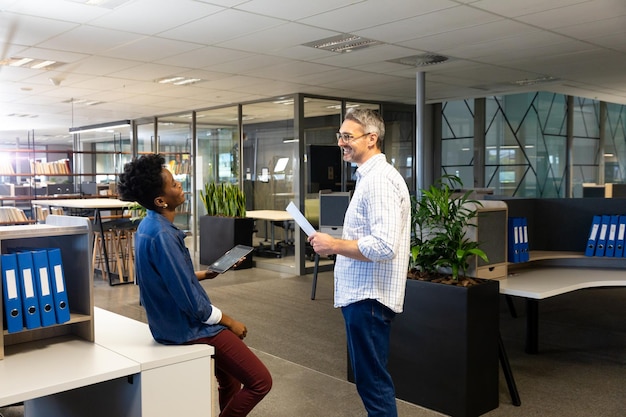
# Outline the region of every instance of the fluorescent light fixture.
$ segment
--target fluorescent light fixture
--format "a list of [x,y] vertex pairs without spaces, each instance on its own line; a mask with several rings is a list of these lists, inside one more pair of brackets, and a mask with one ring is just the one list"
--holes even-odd
[[58,62],[53,60],[49,60],[39,59],[27,57],[11,57],[6,59],[0,60],[0,66],[7,66],[19,68],[42,69],[48,70],[54,68],[64,65],[64,63]]
[[36,118],[39,116],[34,114],[20,113],[11,113],[6,115],[9,117],[28,118]]
[[[336,104],[334,105],[330,105],[326,106],[327,109],[340,110],[341,108],[341,104]],[[346,104],[346,109],[355,108],[361,107],[360,106],[360,104]]]
[[25,65],[33,61],[35,59],[31,58],[16,58],[16,60],[9,63],[9,66],[18,67],[24,66]]
[[94,100],[89,101],[85,99],[79,99],[71,98],[63,101],[61,102],[64,103],[81,104],[85,106],[90,106],[99,105],[104,103],[106,102]]
[[359,49],[363,49],[372,46],[383,44],[383,42],[375,40],[364,38],[360,36],[351,34],[342,34],[311,42],[309,42],[302,45],[305,46],[337,53],[345,53],[354,51]]
[[529,86],[539,84],[549,83],[552,82],[559,81],[559,79],[558,78],[547,75],[546,76],[542,76],[534,79],[526,79],[513,81],[512,83],[519,86]]
[[69,132],[74,134],[102,130],[119,128],[123,127],[130,126],[131,122],[130,120],[121,120],[123,121],[118,121],[93,125],[78,127],[73,127],[69,129]]
[[518,149],[521,147],[518,145],[502,145],[498,146],[487,146],[486,149]]
[[30,68],[35,69],[41,69],[47,67],[56,63],[56,61],[49,60],[45,60],[45,61],[40,62],[30,66]]
[[277,100],[272,102],[273,104],[290,105],[294,104],[294,99],[283,99],[281,100]]
[[289,157],[282,157],[277,160],[277,161],[274,168],[274,173],[284,173],[285,170],[289,161]]
[[114,9],[128,2],[130,0],[68,0],[74,2],[91,6],[100,7],[108,9]]
[[167,77],[155,80],[155,82],[162,84],[185,85],[196,83],[202,80],[198,78],[189,78],[181,76],[170,76],[172,77]]
[[157,82],[160,83],[164,84],[169,83],[173,83],[175,82],[183,79],[183,77],[178,76],[176,77],[171,77],[158,80]]
[[188,79],[184,79],[180,81],[177,81],[172,84],[176,85],[183,85],[192,84],[200,81],[202,79],[196,78],[190,78]]

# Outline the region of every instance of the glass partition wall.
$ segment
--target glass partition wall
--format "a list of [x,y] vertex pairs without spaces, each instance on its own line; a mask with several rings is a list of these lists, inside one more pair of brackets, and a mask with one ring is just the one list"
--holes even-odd
[[[244,181],[244,190],[249,211],[269,210],[284,211],[289,202],[296,198],[296,184],[299,180],[298,136],[294,128],[294,97],[290,96],[262,102],[245,104],[241,106],[242,140],[242,158],[241,165]],[[295,257],[296,253],[295,230],[291,222],[277,220],[273,221],[269,216],[265,215],[256,217],[256,235],[253,241],[258,247],[254,254],[256,265],[279,270],[295,272]]]
[[117,197],[116,185],[119,173],[123,171],[123,165],[132,158],[131,124],[119,127],[96,129],[74,134],[74,142],[73,146],[74,152],[74,172],[79,175],[78,188],[80,193],[85,196],[104,196]]
[[[187,197],[187,204],[181,207],[175,225],[194,237],[189,242],[191,251],[198,252],[198,217],[207,213],[199,195],[206,184],[213,182],[238,184],[245,192],[248,211],[270,210],[282,212],[292,200],[316,227],[319,222],[319,190],[348,191],[353,189],[356,166],[344,162],[334,134],[339,130],[346,108],[359,107],[383,111],[382,104],[351,101],[343,99],[296,94],[267,100],[192,111],[186,113],[138,119],[118,131],[78,136],[75,148],[81,155],[80,172],[93,173],[87,180],[104,184],[114,184],[125,163],[134,156],[154,152],[162,154],[177,180],[182,183]],[[267,247],[272,239],[279,249],[255,252],[254,259],[256,266],[301,275],[313,269],[313,252],[309,249],[303,235],[296,231],[293,222],[275,221],[257,218],[254,244]],[[389,121],[383,151],[387,153],[388,159],[410,179],[412,170],[414,119],[412,106],[405,106],[399,110],[395,106],[384,115]],[[322,262],[321,267],[332,267],[332,262]]]
[[[199,216],[206,215],[206,210],[200,197],[200,191],[204,190],[205,185],[213,182],[239,184],[239,162],[240,158],[239,149],[240,138],[239,119],[239,105],[225,107],[195,112],[196,122],[196,146],[195,167],[193,171],[195,181],[194,192],[194,199],[195,211]],[[199,248],[199,235],[194,233],[196,248]],[[193,223],[195,230],[197,230],[198,220],[198,216]]]
[[167,165],[172,173],[176,181],[180,182],[186,198],[185,203],[177,208],[174,223],[178,228],[189,234],[192,234],[192,209],[194,198],[192,191],[192,174],[193,170],[192,147],[193,140],[192,117],[192,112],[182,114],[158,118],[157,127],[157,139],[156,146],[157,152],[163,156]]
[[[442,135],[441,174],[459,174],[465,183],[488,188],[497,196],[533,198],[576,198],[590,196],[618,196],[615,185],[626,182],[625,166],[626,132],[624,121],[626,112],[626,106],[549,92],[531,92],[525,93],[443,103],[441,113]],[[472,173],[484,171],[484,183],[476,183]],[[484,164],[474,158],[476,151],[484,153]],[[481,146],[481,135],[485,146]]]
[[137,153],[140,154],[155,152],[156,148],[156,118],[153,118],[145,120],[138,120],[136,124],[136,133],[137,149]]

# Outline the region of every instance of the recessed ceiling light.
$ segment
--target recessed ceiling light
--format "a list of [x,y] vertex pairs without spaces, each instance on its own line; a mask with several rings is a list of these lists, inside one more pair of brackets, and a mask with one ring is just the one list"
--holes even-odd
[[198,78],[187,78],[189,79],[185,79],[172,83],[175,85],[184,85],[193,84],[198,82],[202,80]]
[[[339,110],[341,109],[341,105],[340,104],[337,104],[333,105],[329,105],[325,107],[328,109]],[[345,109],[356,108],[360,107],[360,104],[355,104],[347,103],[345,107],[347,108]]]
[[383,42],[362,37],[357,35],[347,34],[343,34],[303,44],[301,45],[305,46],[328,51],[338,53],[343,53],[352,52],[356,50],[363,49],[373,46],[383,44]]
[[38,116],[38,115],[22,113],[10,113],[12,114],[7,114],[8,117],[29,118],[37,118]]
[[195,84],[196,83],[202,81],[201,79],[197,78],[189,78],[181,76],[170,76],[172,77],[167,77],[155,80],[155,82],[162,84],[183,85]]
[[108,9],[114,9],[125,3],[126,3],[130,0],[68,0],[74,2],[91,6],[107,8]]
[[44,60],[46,61],[39,62],[30,66],[30,68],[35,69],[40,69],[45,68],[56,63],[56,61],[50,60]]
[[557,81],[559,80],[555,77],[549,76],[543,76],[538,78],[530,79],[526,79],[514,81],[512,83],[516,85],[523,86],[528,86],[538,84],[548,83],[551,82]]
[[92,106],[99,105],[104,103],[106,102],[93,100],[90,101],[85,99],[81,99],[71,98],[70,99],[64,100],[61,102],[64,103],[81,104],[85,106]]
[[59,62],[52,60],[37,59],[33,58],[25,57],[11,57],[11,58],[0,60],[0,66],[6,66],[23,68],[38,69],[42,69],[49,70],[64,65],[64,63]]

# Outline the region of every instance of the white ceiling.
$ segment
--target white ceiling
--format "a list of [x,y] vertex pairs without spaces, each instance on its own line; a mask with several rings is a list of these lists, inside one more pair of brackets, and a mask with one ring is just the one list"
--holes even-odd
[[[65,64],[52,71],[0,66],[0,139],[22,135],[33,129],[36,135],[68,131],[69,127],[173,113],[300,92],[357,99],[415,103],[416,71],[425,71],[427,102],[527,91],[544,90],[626,104],[626,0],[165,0],[111,0],[99,6],[83,4],[88,0],[0,0],[0,61],[16,56],[60,61]],[[383,44],[341,55],[301,45],[346,32],[379,41]],[[431,52],[449,57],[446,63],[419,68],[388,62],[393,59]],[[154,80],[175,75],[200,78],[204,81],[188,86],[161,85]],[[551,82],[519,87],[515,81],[554,78]],[[102,103],[88,107],[71,100],[97,101]]]

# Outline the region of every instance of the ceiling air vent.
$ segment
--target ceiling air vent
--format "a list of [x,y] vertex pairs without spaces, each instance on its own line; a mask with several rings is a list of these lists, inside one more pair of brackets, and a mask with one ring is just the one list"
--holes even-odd
[[447,57],[442,55],[429,53],[424,54],[416,55],[399,58],[386,61],[414,67],[421,67],[443,63],[448,61],[450,59]]
[[367,48],[373,46],[383,44],[383,42],[361,37],[357,35],[347,34],[343,34],[307,43],[302,45],[305,46],[328,51],[338,53],[345,53]]

